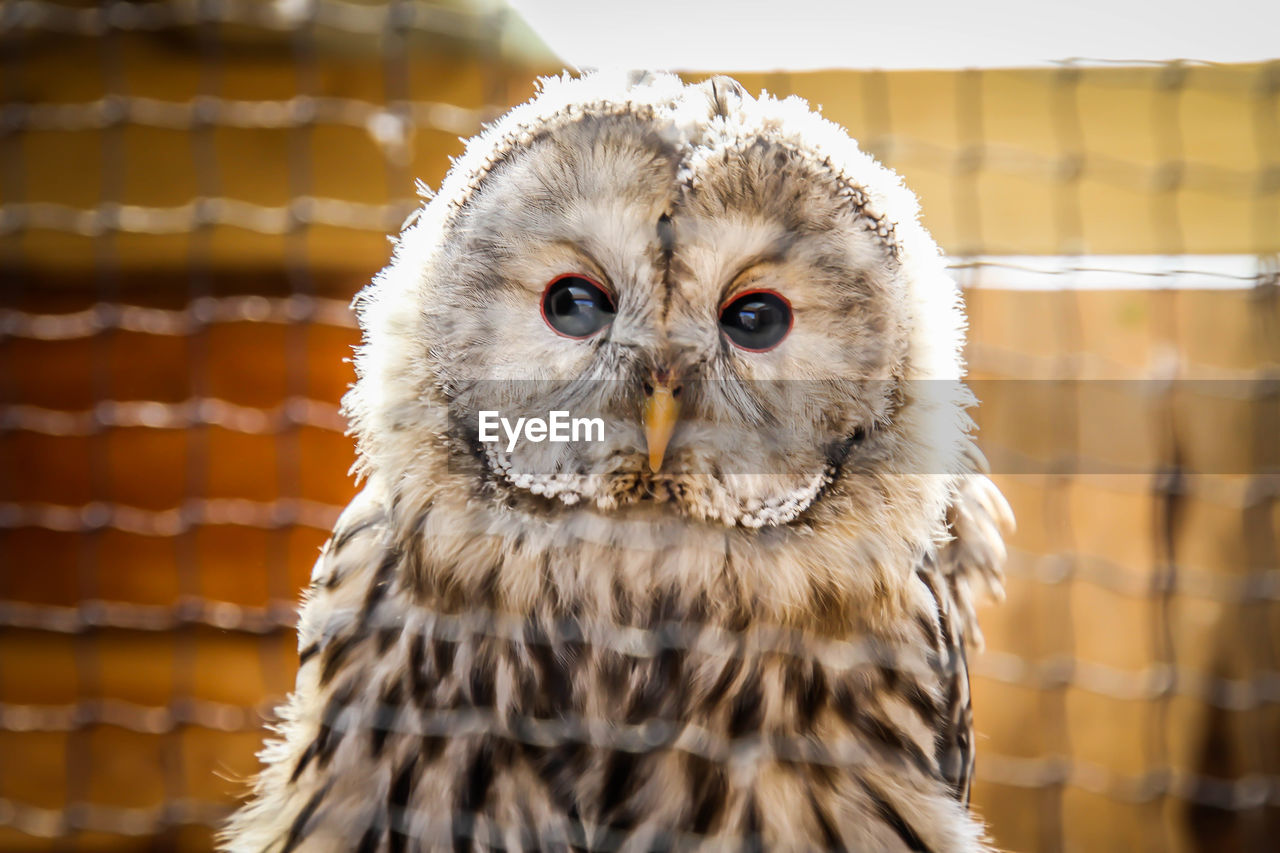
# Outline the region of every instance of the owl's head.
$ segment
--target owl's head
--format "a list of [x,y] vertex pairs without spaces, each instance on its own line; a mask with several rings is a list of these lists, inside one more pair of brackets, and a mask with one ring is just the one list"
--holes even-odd
[[[737,528],[803,528],[823,516],[864,527],[915,525],[916,541],[937,532],[952,475],[962,469],[968,429],[959,355],[963,328],[958,292],[918,217],[914,196],[839,129],[796,99],[752,98],[727,77],[689,86],[666,74],[551,79],[536,96],[472,139],[437,194],[405,227],[391,264],[357,301],[367,340],[357,359],[360,380],[346,402],[360,440],[364,473],[398,483],[397,492],[463,489],[535,517],[582,510],[621,517],[674,517],[690,524]],[[549,418],[560,411],[565,443],[522,432],[513,440],[496,419]]]

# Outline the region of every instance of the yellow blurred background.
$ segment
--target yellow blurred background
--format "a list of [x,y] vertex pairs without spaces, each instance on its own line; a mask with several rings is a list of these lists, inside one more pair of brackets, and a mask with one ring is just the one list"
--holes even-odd
[[[337,412],[357,334],[346,302],[389,259],[388,239],[415,204],[414,178],[436,187],[465,136],[533,92],[535,78],[562,66],[509,9],[477,3],[14,3],[0,11],[4,92],[0,115],[0,837],[0,850],[203,850],[254,768],[263,722],[294,680],[294,605],[329,526],[351,494],[352,443]],[[1006,602],[983,612],[988,648],[972,663],[979,746],[975,802],[1000,847],[1013,850],[1273,850],[1280,824],[1280,574],[1277,551],[1280,192],[1280,63],[1217,65],[1177,62],[1137,66],[1078,63],[1036,69],[735,74],[749,90],[801,95],[844,126],[920,195],[926,225],[957,263],[971,317],[970,368],[978,380],[1026,380],[1026,395],[1063,393],[1054,382],[1140,379],[1141,394],[1075,383],[1069,407],[1004,394],[977,412],[984,449],[1044,455],[1025,470],[996,463],[997,478],[1017,513]],[[1036,288],[1009,257],[1066,257],[1100,271],[1086,290],[1069,269]],[[1244,261],[1245,275],[1186,276],[1204,256]],[[1143,257],[1142,274],[1107,269],[1116,257]]]

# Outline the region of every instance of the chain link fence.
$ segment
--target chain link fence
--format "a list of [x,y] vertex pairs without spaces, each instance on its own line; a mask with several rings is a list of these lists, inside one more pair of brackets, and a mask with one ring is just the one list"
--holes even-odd
[[[352,375],[344,360],[358,339],[348,300],[389,257],[386,239],[416,205],[415,177],[436,186],[464,136],[532,93],[535,76],[559,70],[517,18],[501,5],[337,0],[71,3],[15,0],[0,6],[0,365],[0,849],[205,849],[253,771],[264,722],[294,681],[296,603],[318,548],[355,488],[346,473],[354,454],[336,405]],[[1143,65],[1071,61],[1040,70],[738,74],[749,90],[805,95],[919,192],[926,223],[951,256],[970,308],[969,364],[977,383],[1027,381],[1027,397],[1062,382],[1048,417],[1032,417],[1014,393],[977,412],[981,440],[1021,524],[1011,544],[1007,601],[982,613],[988,647],[972,664],[979,755],[974,800],[1000,846],[1014,850],[1269,849],[1280,826],[1280,568],[1277,561],[1280,326],[1280,63],[1220,66],[1183,62]],[[1085,380],[1133,380],[1133,392],[1098,400]],[[1008,460],[1039,454],[1034,469]]]

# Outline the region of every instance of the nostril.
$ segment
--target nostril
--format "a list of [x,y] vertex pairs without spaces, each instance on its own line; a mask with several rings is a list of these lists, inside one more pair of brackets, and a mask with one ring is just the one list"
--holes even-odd
[[678,398],[681,394],[683,389],[683,385],[676,385],[672,390],[672,394],[673,398]]
[[654,390],[652,385],[647,382],[643,382],[643,391],[646,396],[652,396]]

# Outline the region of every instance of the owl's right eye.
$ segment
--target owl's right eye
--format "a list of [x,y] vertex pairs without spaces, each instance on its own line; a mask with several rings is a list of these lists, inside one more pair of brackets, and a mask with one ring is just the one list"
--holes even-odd
[[605,327],[613,320],[616,310],[610,297],[599,284],[581,275],[568,274],[557,277],[550,282],[543,294],[541,305],[542,316],[552,330],[565,337],[581,339],[591,336]]

